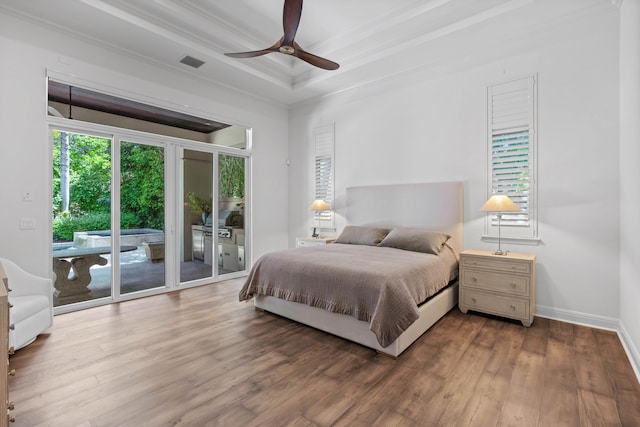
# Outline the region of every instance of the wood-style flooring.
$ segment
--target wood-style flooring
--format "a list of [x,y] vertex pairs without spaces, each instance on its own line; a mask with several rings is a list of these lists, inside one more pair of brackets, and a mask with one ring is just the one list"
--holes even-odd
[[237,302],[242,280],[233,280],[172,293],[56,316],[53,328],[10,358],[17,375],[10,380],[10,400],[15,401],[16,426],[92,426],[490,426],[640,426],[640,385],[615,333],[536,317],[532,328],[524,328],[518,323],[452,310],[395,361],[353,343],[253,308],[252,304]]

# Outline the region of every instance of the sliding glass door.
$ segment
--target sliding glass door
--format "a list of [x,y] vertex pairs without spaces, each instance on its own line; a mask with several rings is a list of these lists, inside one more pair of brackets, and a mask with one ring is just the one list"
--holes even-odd
[[51,130],[53,179],[52,186],[53,223],[52,258],[56,276],[54,306],[66,306],[65,311],[191,286],[205,284],[245,271],[247,250],[245,234],[247,156],[234,153],[234,149],[200,145],[167,137],[137,136],[114,129],[113,134],[101,134],[102,127],[76,125],[63,130],[59,127]]
[[111,281],[112,271],[111,217],[112,181],[112,136],[101,136],[57,130],[52,130],[53,152],[53,199],[52,246],[53,268],[55,275],[54,306],[63,305],[94,299],[110,297],[112,293]]
[[214,153],[181,148],[182,197],[184,201],[182,213],[180,262],[180,282],[184,283],[202,279],[211,278],[215,275],[214,262],[217,258],[214,248],[213,222],[215,219],[213,213],[213,195],[214,191],[213,168]]
[[245,270],[245,162],[245,158],[227,154],[219,154],[218,159],[218,227],[219,271],[221,275]]
[[125,294],[164,287],[166,282],[165,271],[165,148],[161,146],[146,145],[141,143],[120,141],[120,202],[119,206],[120,216],[119,250],[120,266],[120,293]]
[[[165,224],[165,147],[121,140],[117,137],[67,131],[53,130],[53,189],[53,241],[52,246],[53,268],[56,275],[54,305],[60,306],[104,298],[117,299],[122,295],[164,287],[166,283],[164,256]],[[111,191],[119,183],[118,192]]]
[[180,281],[184,283],[244,271],[246,267],[245,210],[246,157],[214,152],[205,152],[189,149],[183,149],[181,162],[184,203],[181,243]]

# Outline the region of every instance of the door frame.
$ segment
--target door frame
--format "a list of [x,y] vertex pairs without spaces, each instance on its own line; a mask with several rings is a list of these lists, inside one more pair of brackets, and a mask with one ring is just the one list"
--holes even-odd
[[[250,128],[246,129],[247,149],[240,149],[145,132],[51,116],[48,116],[47,124],[48,136],[48,164],[51,168],[53,157],[53,130],[86,134],[112,139],[112,189],[111,224],[112,236],[112,247],[119,246],[120,216],[120,141],[132,142],[165,147],[165,259],[174,261],[165,263],[165,287],[158,288],[122,295],[119,291],[119,251],[112,253],[112,293],[110,298],[102,298],[54,307],[54,315],[148,296],[244,276],[247,274],[247,269],[251,264],[252,243],[251,234],[251,175],[252,163],[251,159],[252,133]],[[228,154],[245,158],[245,270],[219,276],[216,262],[213,277],[181,284],[179,275],[179,235],[176,231],[181,224],[182,216],[182,203],[178,201],[182,195],[182,191],[179,173],[179,149],[187,149],[214,153],[214,164],[217,164],[218,154]],[[47,186],[47,206],[51,207],[53,203],[53,175],[50,169]],[[52,246],[49,246],[48,269],[53,270]],[[47,232],[50,240],[52,234],[52,219],[50,211]],[[214,173],[214,194],[218,195],[218,178]],[[216,259],[218,247],[217,233],[214,233],[214,247]],[[217,211],[213,220],[217,222]]]

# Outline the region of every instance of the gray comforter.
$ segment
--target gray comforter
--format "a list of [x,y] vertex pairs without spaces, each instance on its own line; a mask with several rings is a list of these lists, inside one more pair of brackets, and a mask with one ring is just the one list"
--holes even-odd
[[332,312],[346,314],[368,323],[381,346],[387,347],[419,317],[418,305],[437,292],[457,277],[457,259],[453,250],[446,244],[438,256],[434,255],[391,248],[361,245],[331,244],[317,247],[290,249],[268,253],[256,261],[239,295],[240,301],[250,300],[254,295],[267,295],[328,310]]

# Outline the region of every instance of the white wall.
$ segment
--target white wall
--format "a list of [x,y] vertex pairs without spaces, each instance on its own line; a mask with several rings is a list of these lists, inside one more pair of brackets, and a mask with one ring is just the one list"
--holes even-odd
[[638,243],[640,236],[640,222],[637,215],[640,210],[640,130],[640,52],[639,44],[640,38],[640,0],[625,0],[620,11],[620,165],[621,210],[620,223],[621,233],[620,264],[620,318],[623,340],[635,360],[636,375],[640,378],[640,250]]
[[[0,126],[3,135],[0,144],[0,193],[4,207],[0,210],[0,257],[11,258],[32,273],[49,276],[51,261],[49,254],[51,242],[50,225],[51,207],[46,197],[50,183],[51,167],[46,159],[49,145],[46,115],[45,73],[47,69],[151,100],[163,107],[183,109],[185,104],[190,105],[188,112],[225,122],[253,128],[252,210],[254,215],[253,228],[254,258],[268,251],[286,246],[288,234],[286,213],[273,206],[287,206],[288,192],[273,190],[287,187],[288,178],[286,169],[288,116],[284,108],[194,78],[187,78],[168,70],[58,35],[0,13]],[[19,230],[20,218],[34,218],[36,230]],[[22,189],[32,192],[33,202],[22,202]]]
[[618,171],[619,159],[618,134],[618,12],[612,5],[610,13],[599,16],[595,25],[567,23],[536,49],[462,69],[453,69],[437,78],[430,78],[432,70],[401,77],[395,86],[359,89],[299,106],[291,112],[289,133],[291,164],[290,169],[290,246],[296,236],[308,235],[311,216],[307,208],[312,199],[309,136],[314,126],[336,122],[336,185],[338,230],[344,223],[340,218],[344,191],[347,186],[458,180],[464,181],[464,247],[494,249],[496,244],[483,243],[480,238],[484,230],[483,216],[478,210],[486,199],[486,86],[501,80],[537,73],[539,78],[538,127],[539,212],[540,246],[502,244],[507,250],[534,253],[538,256],[538,314],[615,328],[619,313],[619,286]]
[[[0,13],[0,125],[3,131],[0,146],[0,195],[4,205],[0,212],[0,256],[12,258],[33,273],[49,276],[50,208],[45,197],[49,186],[48,141],[44,76],[47,68],[155,100],[166,108],[191,105],[194,113],[253,128],[253,230],[254,258],[273,249],[292,245],[296,236],[310,233],[311,215],[307,208],[312,200],[310,137],[313,127],[336,122],[336,206],[339,215],[346,186],[455,180],[465,182],[465,247],[494,248],[480,240],[484,225],[478,208],[485,201],[485,88],[490,83],[535,72],[539,78],[539,208],[541,245],[533,246],[504,245],[506,249],[538,254],[538,311],[560,318],[607,326],[619,318],[628,342],[637,356],[640,339],[638,250],[635,244],[640,231],[636,213],[640,207],[639,89],[640,62],[638,49],[640,10],[637,0],[623,1],[620,31],[617,13],[603,15],[592,25],[565,25],[554,33],[554,42],[517,54],[498,56],[465,68],[446,67],[402,76],[377,87],[371,86],[293,108],[288,117],[282,106],[272,105],[195,78],[190,78],[59,35]],[[19,230],[20,218],[35,218],[36,230]],[[22,189],[32,192],[34,202],[22,202]],[[273,207],[289,205],[288,213]],[[338,228],[345,224],[337,215]]]

